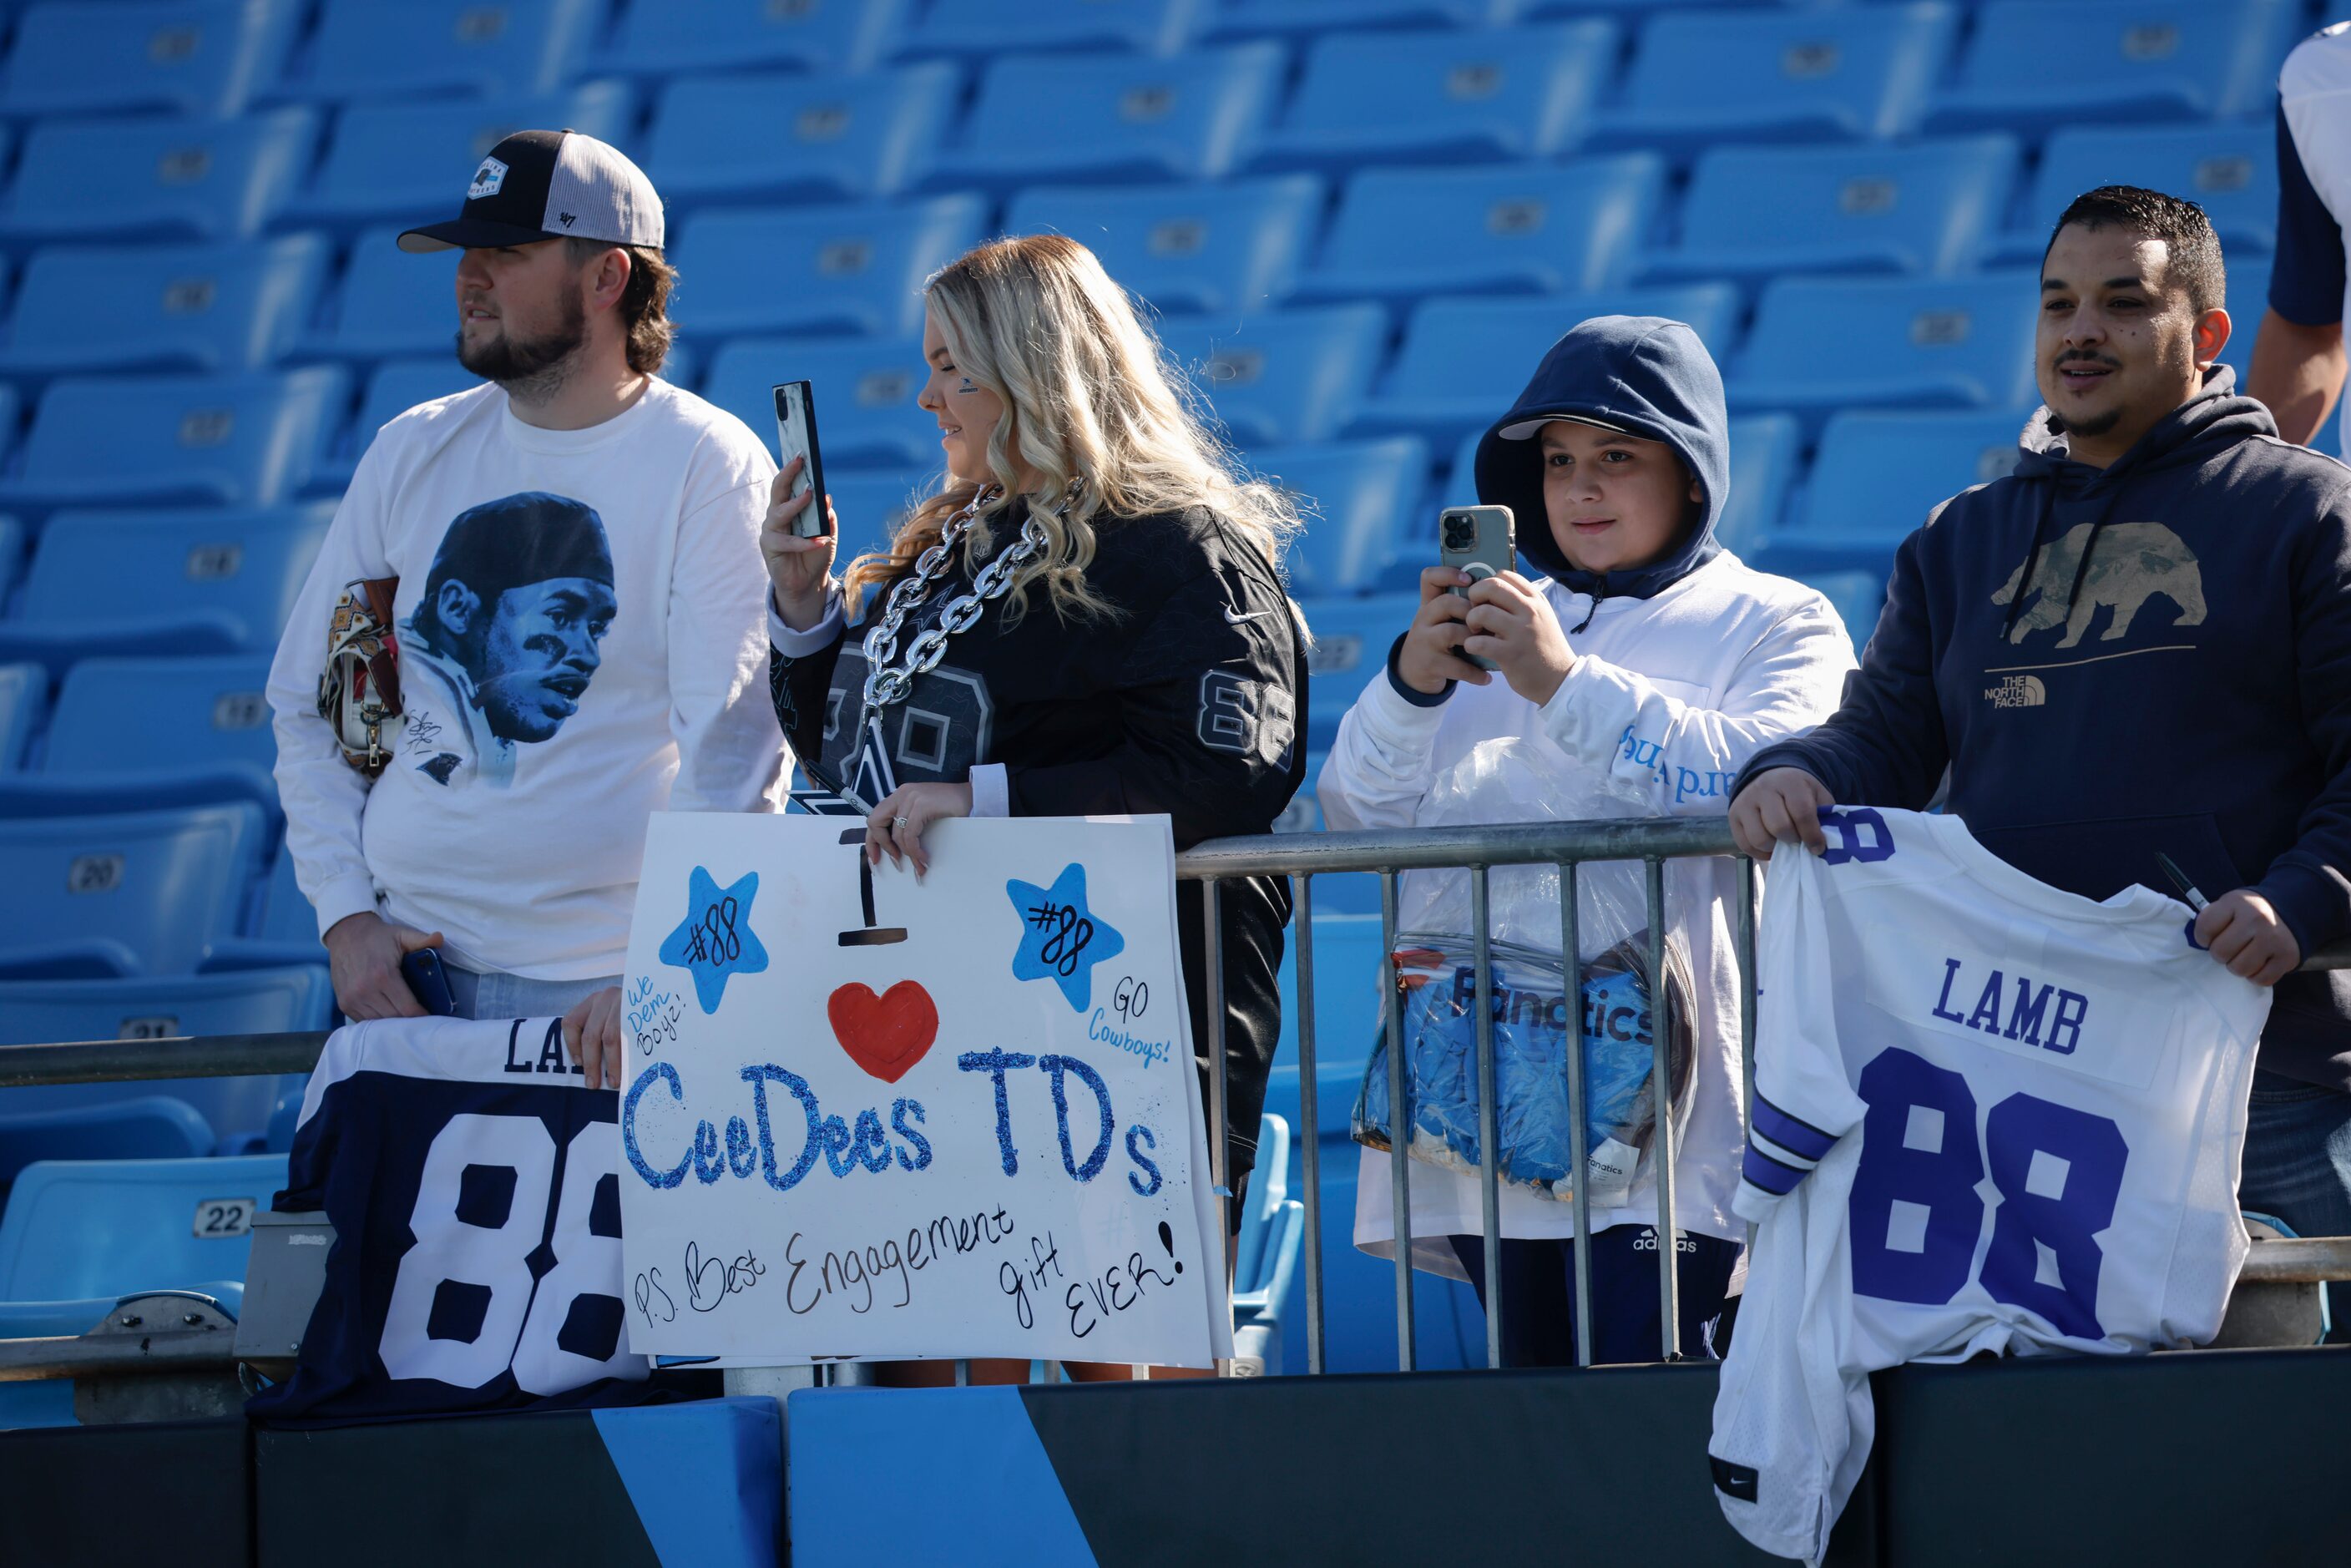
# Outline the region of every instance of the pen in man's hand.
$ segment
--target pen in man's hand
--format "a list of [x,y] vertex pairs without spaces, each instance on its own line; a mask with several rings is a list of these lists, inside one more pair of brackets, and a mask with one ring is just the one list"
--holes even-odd
[[2155,857],[2167,875],[2179,889],[2184,902],[2199,915],[2210,902],[2195,886],[2175,862],[2165,853],[2157,851]]

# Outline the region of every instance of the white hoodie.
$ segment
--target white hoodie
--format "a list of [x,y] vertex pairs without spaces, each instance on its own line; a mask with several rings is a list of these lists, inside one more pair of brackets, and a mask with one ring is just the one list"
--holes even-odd
[[[1483,741],[1525,736],[1557,770],[1563,793],[1583,800],[1604,792],[1626,817],[1724,814],[1736,773],[1762,746],[1820,723],[1834,710],[1855,659],[1848,633],[1824,597],[1798,582],[1752,570],[1727,550],[1648,599],[1615,595],[1595,601],[1547,579],[1538,583],[1569,636],[1577,661],[1550,702],[1537,709],[1497,675],[1487,686],[1458,685],[1441,706],[1418,706],[1377,676],[1343,719],[1317,785],[1326,825],[1334,831],[1415,826],[1432,784]],[[1667,862],[1667,925],[1687,950],[1698,996],[1696,1092],[1675,1166],[1676,1225],[1687,1231],[1734,1240],[1744,1233],[1731,1208],[1742,1142],[1738,975],[1730,928],[1735,862],[1720,858]],[[1410,1181],[1416,1264],[1462,1278],[1445,1236],[1481,1234],[1481,1196],[1476,1178],[1416,1161]],[[1364,1250],[1392,1257],[1394,1227],[1386,1154],[1363,1152],[1354,1240]],[[1531,1239],[1573,1237],[1573,1207],[1503,1184],[1499,1211],[1504,1236]],[[1645,1176],[1617,1208],[1594,1208],[1593,1227],[1656,1223],[1655,1190]]]
[[[617,974],[623,967],[648,819],[653,810],[772,810],[789,765],[766,689],[766,575],[757,543],[775,463],[746,425],[698,398],[655,379],[628,411],[586,430],[544,430],[517,419],[496,384],[418,406],[383,426],[363,455],[286,631],[268,683],[279,753],[276,770],[298,882],[324,930],[361,910],[447,936],[449,958],[465,968],[567,981]],[[485,650],[464,659],[428,643],[416,618],[455,520],[485,504],[526,508],[498,528],[525,556],[542,529],[527,508],[535,499],[570,515],[591,514],[610,560],[610,588],[587,587],[584,604],[525,600],[580,563],[486,595]],[[395,575],[404,715],[391,762],[372,783],[345,765],[315,703],[331,610],[348,582]],[[541,717],[526,731],[502,704],[515,687]]]

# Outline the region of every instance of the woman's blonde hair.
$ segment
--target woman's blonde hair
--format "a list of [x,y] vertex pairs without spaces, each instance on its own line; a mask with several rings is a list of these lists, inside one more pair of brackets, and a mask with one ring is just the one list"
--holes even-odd
[[[1016,580],[1008,608],[1015,622],[1027,609],[1027,588],[1041,579],[1056,612],[1065,618],[1113,612],[1085,581],[1102,523],[1198,506],[1212,509],[1249,538],[1277,570],[1300,518],[1288,497],[1248,474],[1176,391],[1159,343],[1090,250],[1069,238],[1049,234],[993,240],[967,253],[935,275],[925,288],[960,373],[1002,398],[1006,411],[989,439],[986,455],[998,495],[975,517],[969,540],[979,556],[989,550],[988,526],[1020,491],[1013,454],[1039,480],[1028,504],[1050,541],[1048,551]],[[901,574],[941,536],[945,522],[974,499],[983,486],[951,478],[944,491],[926,498],[897,530],[888,551],[860,557],[844,574],[852,616],[864,591]]]

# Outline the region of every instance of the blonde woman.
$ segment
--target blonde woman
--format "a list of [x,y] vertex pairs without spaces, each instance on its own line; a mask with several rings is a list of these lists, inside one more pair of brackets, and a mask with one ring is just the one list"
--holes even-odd
[[[945,267],[926,287],[925,382],[918,402],[940,425],[947,480],[900,528],[890,549],[833,572],[836,527],[813,538],[790,531],[810,497],[784,498],[797,467],[778,476],[761,541],[771,582],[771,689],[784,734],[807,774],[866,817],[868,854],[925,869],[925,829],[946,816],[1166,813],[1178,848],[1208,837],[1267,831],[1303,780],[1297,727],[1307,683],[1302,641],[1277,564],[1297,517],[1276,490],[1244,478],[1173,389],[1157,344],[1090,250],[1060,235],[992,241]],[[1290,904],[1284,881],[1260,877],[1226,883],[1220,899],[1232,1186],[1249,1172],[1280,1019],[1276,978]],[[1179,884],[1179,933],[1194,1040],[1207,1073],[1201,886]],[[590,1008],[584,1058],[591,1085],[606,1049],[618,1068],[618,1021]]]
[[[1304,653],[1277,564],[1295,518],[1277,492],[1242,480],[1172,389],[1156,343],[1091,252],[1067,238],[1044,235],[988,243],[946,267],[927,286],[923,407],[939,421],[948,480],[900,529],[888,554],[862,557],[832,580],[833,538],[801,538],[789,528],[809,498],[778,501],[762,537],[774,591],[770,682],[781,727],[809,775],[866,812],[869,855],[927,864],[922,832],[946,816],[1167,813],[1178,848],[1207,837],[1267,831],[1303,779],[1296,722],[1306,695]],[[1231,1169],[1236,1191],[1254,1160],[1256,1130],[1280,1024],[1276,977],[1290,901],[1280,878],[1228,883],[1221,894]],[[1195,1046],[1207,1051],[1200,884],[1179,885],[1179,928]],[[949,633],[934,666],[918,641],[945,622]]]

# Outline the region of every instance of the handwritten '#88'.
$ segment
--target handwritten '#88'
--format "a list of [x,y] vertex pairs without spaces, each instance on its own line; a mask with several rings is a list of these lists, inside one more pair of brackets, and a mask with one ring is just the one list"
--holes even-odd
[[2086,1340],[2105,1337],[2095,1310],[2104,1252],[2095,1239],[2112,1221],[2129,1152],[2115,1122],[2019,1092],[1992,1106],[1978,1144],[1975,1097],[1964,1076],[1900,1048],[1888,1048],[1865,1067],[1855,1088],[1868,1107],[1849,1203],[1853,1288],[1857,1295],[1906,1302],[1945,1305],[1967,1284],[1987,1207],[1977,1190],[1988,1166],[2000,1201],[1978,1281],[1994,1300],[2036,1312],[2064,1334]]

